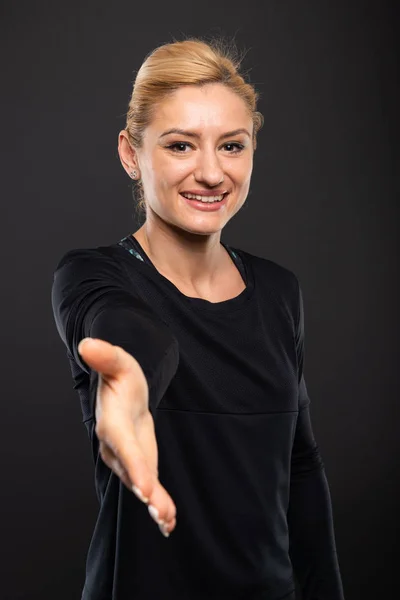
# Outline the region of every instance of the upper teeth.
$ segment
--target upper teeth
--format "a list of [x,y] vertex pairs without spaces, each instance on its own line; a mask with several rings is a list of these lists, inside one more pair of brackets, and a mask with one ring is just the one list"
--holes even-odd
[[182,193],[183,196],[189,199],[196,199],[203,202],[207,202],[220,201],[222,200],[224,195],[223,194],[218,196],[206,196],[196,195],[189,193]]

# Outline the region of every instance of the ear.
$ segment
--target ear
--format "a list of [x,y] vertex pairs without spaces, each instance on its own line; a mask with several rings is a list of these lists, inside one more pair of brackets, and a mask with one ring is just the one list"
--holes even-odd
[[131,171],[135,169],[139,172],[139,167],[137,157],[137,153],[130,143],[128,137],[127,131],[125,130],[120,131],[118,139],[118,151],[122,166],[126,171],[129,175]]

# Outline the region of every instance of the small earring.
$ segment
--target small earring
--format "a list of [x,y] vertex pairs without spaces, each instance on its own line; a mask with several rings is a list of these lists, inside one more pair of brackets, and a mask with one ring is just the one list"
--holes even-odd
[[130,174],[131,178],[136,179],[137,175],[137,171],[135,170],[131,171],[130,170],[129,176]]

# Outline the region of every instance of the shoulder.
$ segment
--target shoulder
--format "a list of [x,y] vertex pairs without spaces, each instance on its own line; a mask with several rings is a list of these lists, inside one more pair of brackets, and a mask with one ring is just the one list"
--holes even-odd
[[274,287],[290,294],[297,294],[299,283],[297,275],[289,268],[277,262],[248,252],[239,248],[231,247],[232,250],[240,255],[245,264],[251,266],[256,283],[259,284],[263,283]]
[[84,283],[105,284],[109,282],[125,285],[127,280],[126,269],[124,264],[124,260],[126,251],[113,244],[108,246],[104,246],[77,248],[73,248],[65,251],[57,261],[53,270],[53,287],[76,288]]
[[96,264],[103,262],[119,263],[119,258],[124,257],[125,252],[121,252],[122,249],[116,244],[112,244],[107,246],[102,246],[78,248],[73,248],[66,251],[62,254],[55,266],[54,271],[56,271],[68,264],[73,262],[76,266],[90,263]]
[[240,255],[246,267],[251,270],[254,281],[255,293],[258,299],[258,302],[262,304],[266,302],[269,307],[274,306],[276,310],[279,314],[284,313],[291,323],[297,322],[299,313],[300,283],[296,274],[289,268],[275,261],[248,252],[238,248],[231,248]]

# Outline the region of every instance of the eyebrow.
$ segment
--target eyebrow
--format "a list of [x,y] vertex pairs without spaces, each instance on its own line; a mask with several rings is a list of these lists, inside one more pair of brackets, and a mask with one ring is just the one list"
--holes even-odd
[[[161,138],[172,133],[175,133],[199,139],[200,135],[194,132],[188,130],[184,130],[179,128],[171,128],[160,135],[160,139]],[[251,137],[249,132],[244,128],[241,128],[228,132],[220,136],[220,139],[233,136],[242,133],[246,134]]]

